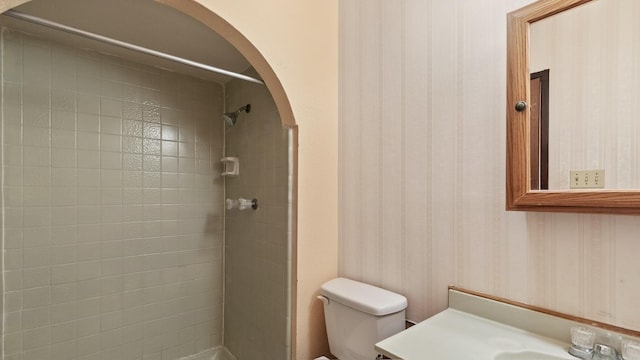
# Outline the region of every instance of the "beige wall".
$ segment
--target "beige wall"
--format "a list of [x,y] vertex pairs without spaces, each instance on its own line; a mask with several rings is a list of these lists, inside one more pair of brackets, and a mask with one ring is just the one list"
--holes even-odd
[[489,0],[474,1],[422,0],[384,1],[353,0],[341,2],[340,71],[340,161],[339,173],[340,217],[339,274],[373,283],[407,295],[409,300],[408,317],[421,320],[445,308],[447,285],[452,284],[552,309],[640,330],[640,318],[637,305],[640,301],[640,263],[634,259],[640,251],[640,217],[513,212],[505,212],[505,181],[506,13],[530,2],[526,0],[511,1]]
[[338,84],[337,76],[338,0],[316,1],[282,0],[271,1],[251,0],[236,1],[216,0],[200,0],[204,4],[230,23],[258,49],[273,69],[287,94],[299,129],[298,168],[297,306],[296,347],[297,359],[309,359],[326,350],[326,339],[322,334],[324,323],[321,307],[316,298],[317,289],[323,282],[337,276],[337,97]]
[[297,308],[296,345],[297,359],[310,359],[326,350],[326,339],[322,334],[324,324],[321,306],[316,299],[318,288],[323,282],[336,276],[337,270],[337,75],[338,0],[316,1],[282,0],[272,1],[250,0],[237,1],[215,0],[200,0],[203,5],[207,6],[234,26],[259,50],[273,69],[283,86],[289,99],[299,129],[298,166]]
[[[290,102],[296,123],[299,127],[298,170],[297,307],[297,322],[295,331],[297,335],[297,358],[302,359],[310,358],[326,349],[326,338],[317,334],[322,332],[323,322],[321,308],[314,297],[320,285],[337,274],[337,92],[338,85],[337,72],[338,0],[320,1],[279,0],[275,1],[245,0],[239,1],[213,0],[196,0],[226,20],[250,41],[266,60],[279,80]],[[24,2],[24,0],[1,0],[0,12]],[[171,3],[178,7],[190,8],[189,3],[168,0],[163,2]],[[275,97],[282,97],[281,93],[271,93]]]

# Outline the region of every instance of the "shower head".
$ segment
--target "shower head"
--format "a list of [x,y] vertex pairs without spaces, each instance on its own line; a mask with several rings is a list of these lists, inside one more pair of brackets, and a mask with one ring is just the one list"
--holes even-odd
[[236,112],[229,112],[231,113],[227,113],[223,114],[223,118],[227,126],[230,127],[234,126],[237,120],[238,113]]
[[251,106],[252,105],[248,104],[246,105],[241,107],[237,110],[234,112],[223,113],[223,119],[228,127],[231,127],[235,125],[240,114],[240,113],[244,111],[244,112],[249,113],[251,110]]

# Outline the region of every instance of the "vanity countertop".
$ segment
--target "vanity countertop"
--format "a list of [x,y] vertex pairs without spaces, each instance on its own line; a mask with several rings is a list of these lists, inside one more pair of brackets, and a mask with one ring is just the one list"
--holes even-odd
[[590,327],[598,333],[620,340],[624,338],[640,342],[639,332],[572,316],[505,299],[458,288],[449,287],[449,308],[412,327],[377,343],[375,347],[378,352],[393,359],[414,360],[436,359],[441,360],[573,360],[577,359],[568,353],[571,337],[571,328],[578,326]]
[[567,352],[569,344],[520,329],[452,308],[448,309],[402,332],[384,340],[376,344],[376,351],[393,359],[416,360],[426,359],[453,360],[472,359],[476,360],[511,359],[559,359],[576,360]]

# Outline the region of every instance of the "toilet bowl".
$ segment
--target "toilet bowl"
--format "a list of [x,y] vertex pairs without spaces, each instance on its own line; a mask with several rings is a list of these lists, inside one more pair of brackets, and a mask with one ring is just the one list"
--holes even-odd
[[405,310],[407,306],[407,299],[403,296],[384,289],[360,282],[344,278],[336,278],[325,283],[321,286],[319,299],[323,301],[326,327],[331,353],[341,360],[371,360],[377,357],[374,344],[405,329]]

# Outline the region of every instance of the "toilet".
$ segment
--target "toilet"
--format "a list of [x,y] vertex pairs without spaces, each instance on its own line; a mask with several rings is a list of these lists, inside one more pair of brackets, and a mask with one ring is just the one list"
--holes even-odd
[[376,343],[405,329],[405,310],[407,306],[407,299],[403,296],[387,290],[356,281],[344,278],[337,278],[322,284],[318,298],[323,301],[326,327],[331,353],[341,360],[371,360],[376,358],[377,354],[374,347]]

